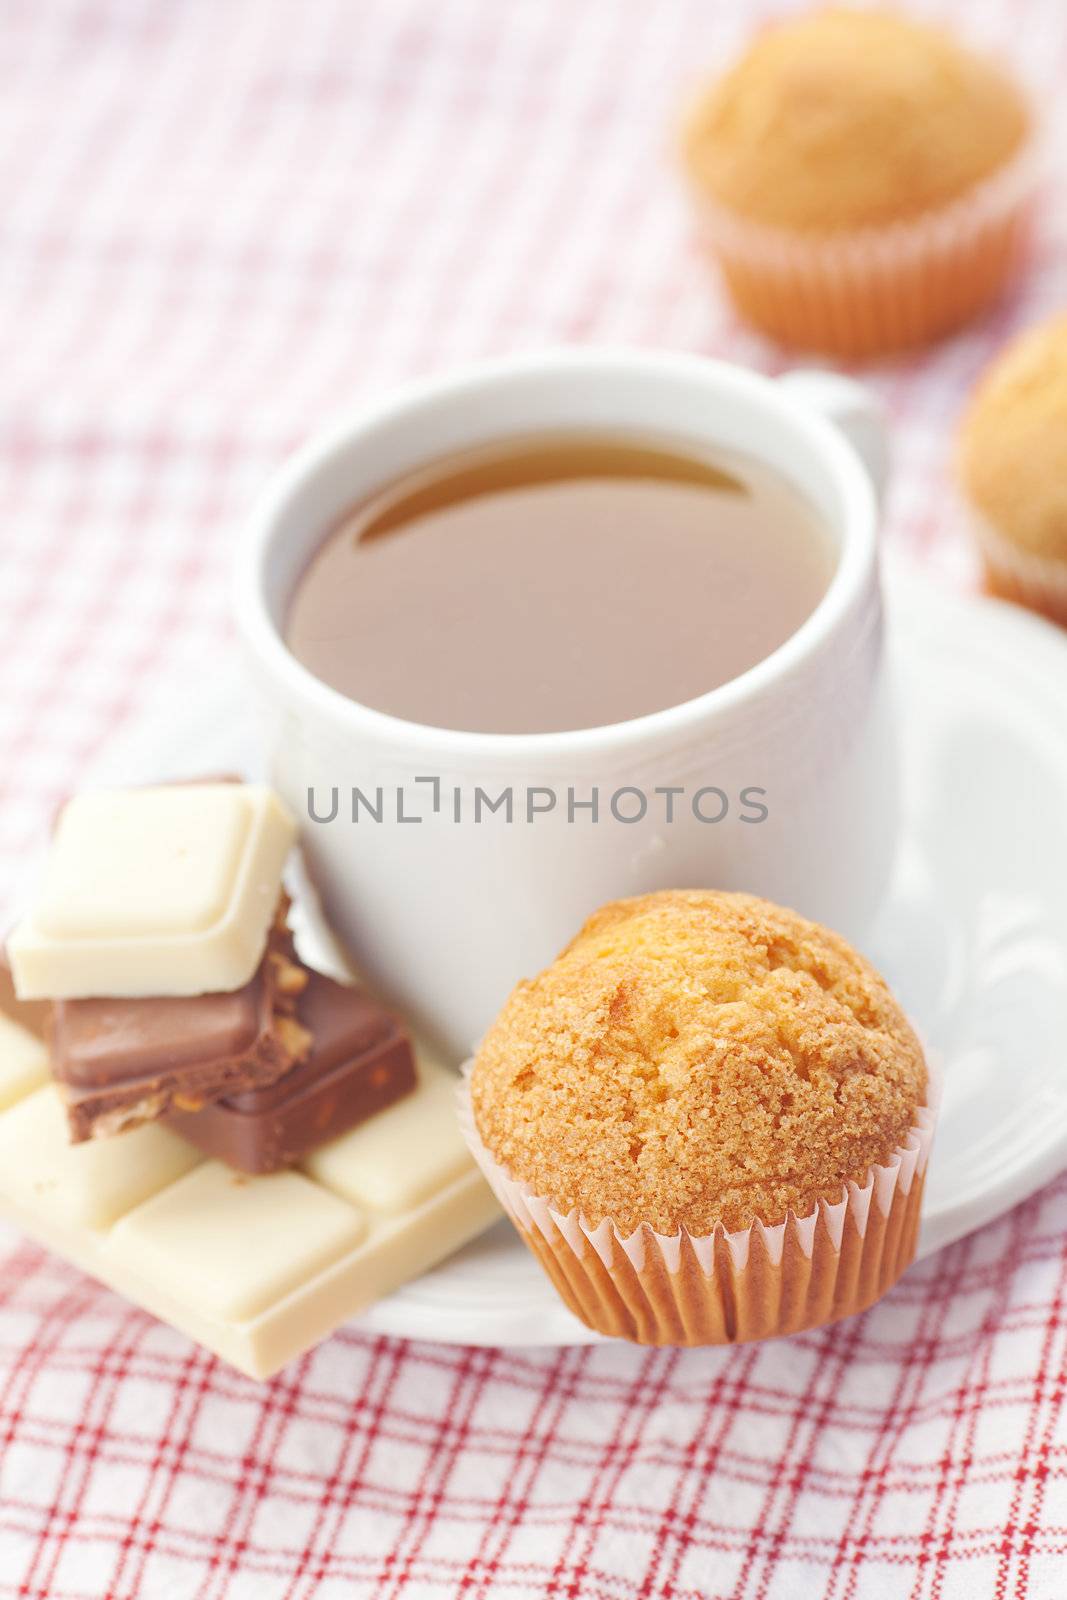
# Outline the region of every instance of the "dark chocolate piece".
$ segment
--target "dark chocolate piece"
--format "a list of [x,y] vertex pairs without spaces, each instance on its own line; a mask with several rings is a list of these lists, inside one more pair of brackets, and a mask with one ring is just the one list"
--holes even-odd
[[319,1145],[346,1132],[411,1091],[416,1083],[413,1053],[408,1035],[399,1020],[361,989],[343,986],[313,971],[298,1004],[298,1018],[312,1036],[309,1056],[270,1086],[226,1096],[194,1113],[177,1112],[166,1117],[167,1124],[203,1151],[245,1173],[262,1174],[290,1166]]
[[307,971],[297,963],[285,918],[288,902],[284,897],[262,961],[249,983],[235,991],[183,997],[66,1000],[54,1003],[50,1033],[52,1070],[64,1096],[73,1142],[117,1133],[158,1118],[173,1107],[192,1111],[221,1095],[272,1083],[308,1051],[310,1040],[293,1015],[298,995],[307,982]]

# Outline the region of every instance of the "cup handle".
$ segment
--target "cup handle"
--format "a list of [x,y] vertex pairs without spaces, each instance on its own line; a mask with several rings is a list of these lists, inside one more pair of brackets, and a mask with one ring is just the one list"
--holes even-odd
[[880,399],[861,384],[832,372],[815,369],[802,369],[786,374],[779,380],[798,401],[821,414],[841,431],[857,453],[871,480],[878,500],[882,500],[887,476],[889,456],[887,414]]

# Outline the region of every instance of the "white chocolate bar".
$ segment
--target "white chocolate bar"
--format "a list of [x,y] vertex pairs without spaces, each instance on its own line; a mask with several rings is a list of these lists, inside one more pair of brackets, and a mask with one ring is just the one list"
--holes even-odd
[[188,1144],[158,1124],[147,1124],[122,1137],[121,1146],[111,1140],[90,1140],[72,1146],[64,1107],[58,1090],[48,1082],[0,1116],[0,1188],[18,1203],[38,1210],[60,1223],[88,1229],[106,1229],[125,1213],[190,1170],[198,1157]]
[[291,1169],[250,1180],[220,1162],[208,1159],[119,1220],[108,1244],[112,1257],[164,1290],[176,1280],[203,1311],[219,1321],[248,1319],[284,1297],[312,1275],[350,1251],[365,1237],[369,1223],[356,1209]]
[[423,1075],[420,1094],[404,1098],[305,1158],[304,1167],[316,1180],[350,1200],[354,1205],[389,1214],[415,1209],[436,1192],[458,1179],[469,1168],[470,1156],[456,1116],[456,1078],[450,1073],[440,1071]]
[[263,786],[218,783],[87,793],[68,802],[54,833],[39,902],[8,939],[7,950],[20,999],[184,995],[237,989],[249,981],[260,961],[280,893],[282,868],[295,836],[295,823],[271,790]]
[[234,1173],[157,1124],[106,1140],[70,1145],[60,1097],[51,1083],[40,1086],[41,1044],[25,1030],[4,1019],[0,1037],[0,1082],[15,1102],[0,1112],[0,1211],[28,1234],[253,1377],[267,1377],[363,1309],[453,1252],[496,1220],[501,1211],[462,1142],[454,1114],[455,1076],[418,1052],[418,1088],[404,1100],[312,1154],[300,1170],[253,1178]]

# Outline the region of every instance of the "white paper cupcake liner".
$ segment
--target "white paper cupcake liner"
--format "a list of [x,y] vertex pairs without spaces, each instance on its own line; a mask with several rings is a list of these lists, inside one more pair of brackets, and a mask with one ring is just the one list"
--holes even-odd
[[702,238],[718,262],[735,303],[746,318],[783,343],[853,357],[881,354],[925,342],[960,327],[994,299],[1010,278],[1025,244],[1042,163],[1036,139],[1031,138],[1014,158],[957,200],[908,221],[816,236],[748,220],[713,200],[690,182]]
[[863,1184],[845,1183],[840,1202],[819,1201],[810,1213],[771,1226],[757,1220],[745,1229],[665,1235],[645,1224],[624,1235],[609,1218],[593,1228],[576,1209],[563,1214],[508,1173],[489,1152],[477,1132],[470,1095],[470,1062],[463,1070],[457,1109],[463,1134],[489,1185],[571,1310],[601,1333],[649,1344],[718,1344],[761,1338],[818,1326],[865,1308],[887,1291],[914,1258],[922,1191],[936,1116],[938,1089],[935,1074],[930,1070],[927,1098],[907,1136],[883,1164],[872,1166]]
[[1059,560],[1022,549],[999,533],[984,516],[968,506],[966,514],[969,527],[985,568],[989,586],[997,595],[1030,607],[1067,627],[1067,560]]

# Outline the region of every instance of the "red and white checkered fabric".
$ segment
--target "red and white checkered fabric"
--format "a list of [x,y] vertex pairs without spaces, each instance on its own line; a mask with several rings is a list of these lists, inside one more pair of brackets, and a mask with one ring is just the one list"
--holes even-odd
[[[692,248],[671,165],[670,126],[693,75],[718,66],[774,4],[675,0],[6,0],[0,20],[1,508],[0,864],[7,884],[57,798],[175,661],[230,651],[226,580],[234,526],[268,468],[336,409],[411,372],[547,341],[627,341],[717,352],[776,370],[782,358],[736,326]],[[0,1234],[0,1595],[42,1600],[299,1600],[508,1595],[643,1600],[1060,1600],[1067,1595],[1067,1185],[1062,1181],[996,1224],[920,1266],[873,1312],[832,1330],[736,1351],[461,1350],[340,1334],[266,1386],[247,1381],[39,1249]],[[963,583],[971,570],[952,517],[948,434],[970,382],[1007,332],[1067,299],[1067,174],[1062,175],[1024,291],[982,327],[921,359],[874,374],[897,422],[897,468],[887,535]],[[1012,61],[1047,103],[1064,150],[1067,18],[1063,0],[947,0],[929,7]]]

